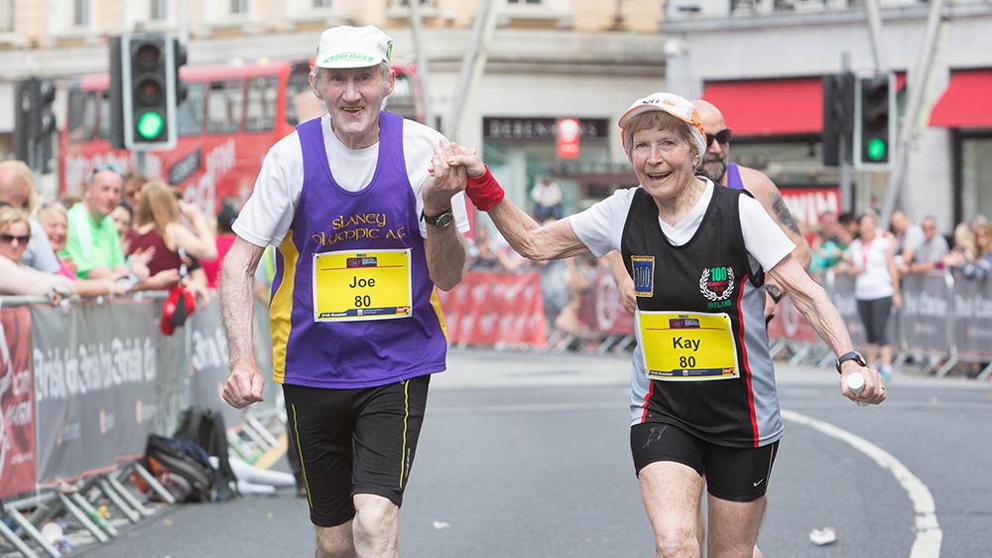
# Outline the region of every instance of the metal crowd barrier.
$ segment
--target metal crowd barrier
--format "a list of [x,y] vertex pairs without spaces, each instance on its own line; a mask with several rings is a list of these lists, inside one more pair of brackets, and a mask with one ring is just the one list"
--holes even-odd
[[[203,305],[170,337],[158,331],[164,293],[139,293],[132,297],[88,299],[52,305],[50,299],[38,297],[0,297],[0,553],[8,550],[30,557],[63,555],[68,549],[44,536],[40,526],[57,518],[68,527],[71,537],[103,543],[119,535],[122,524],[135,523],[155,513],[158,504],[148,503],[131,480],[140,477],[166,506],[175,503],[171,495],[141,464],[148,434],[172,435],[183,410],[190,406],[210,407],[223,413],[232,450],[250,463],[267,450],[277,449],[286,425],[280,390],[271,380],[271,340],[264,307],[255,308],[256,353],[266,379],[266,403],[241,413],[223,403],[219,394],[227,375],[227,350],[217,301]],[[104,506],[119,511],[117,518],[105,519]]]
[[[590,286],[572,294],[575,308],[566,307],[563,312],[575,312],[575,320],[567,331],[552,326],[555,316],[545,318],[540,300],[540,285],[535,274],[512,274],[493,272],[473,272],[466,275],[466,282],[442,297],[442,309],[455,327],[449,329],[449,340],[457,344],[500,348],[526,338],[526,345],[551,351],[562,351],[574,348],[592,352],[627,351],[636,343],[632,317],[622,310],[613,280],[606,269],[596,269],[591,277]],[[896,369],[918,368],[920,372],[943,377],[962,365],[976,368],[971,375],[986,379],[992,377],[992,295],[992,279],[980,280],[957,279],[949,272],[906,275],[901,282],[903,304],[890,321],[889,337],[897,356]],[[776,316],[767,326],[772,355],[793,364],[832,366],[833,352],[819,337],[812,326],[786,297],[779,304]],[[829,273],[815,278],[823,287],[838,310],[856,347],[865,347],[865,331],[858,314],[853,275]],[[544,340],[534,337],[539,331],[549,331]],[[503,300],[508,294],[517,298]]]

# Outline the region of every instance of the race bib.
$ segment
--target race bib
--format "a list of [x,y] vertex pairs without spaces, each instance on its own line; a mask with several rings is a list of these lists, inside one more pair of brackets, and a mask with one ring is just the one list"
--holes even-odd
[[398,249],[394,250],[340,251],[315,254],[313,264],[313,291],[314,321],[323,322],[358,321],[406,318],[412,315],[411,249]]
[[636,317],[638,341],[642,350],[647,376],[652,379],[667,381],[695,381],[722,380],[738,378],[736,345],[734,341],[730,317],[725,313],[718,314],[666,312],[638,312]]

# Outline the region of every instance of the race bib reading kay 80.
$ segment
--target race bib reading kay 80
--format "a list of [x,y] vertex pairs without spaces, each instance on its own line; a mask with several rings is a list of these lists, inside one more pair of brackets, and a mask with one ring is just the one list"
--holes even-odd
[[314,254],[313,271],[314,321],[354,321],[404,318],[412,316],[411,249],[390,250],[343,251]]
[[738,378],[736,345],[734,341],[730,318],[726,313],[714,314],[698,314],[671,312],[637,312],[637,327],[638,341],[642,349],[646,373],[650,379],[670,381],[692,381],[721,380]]

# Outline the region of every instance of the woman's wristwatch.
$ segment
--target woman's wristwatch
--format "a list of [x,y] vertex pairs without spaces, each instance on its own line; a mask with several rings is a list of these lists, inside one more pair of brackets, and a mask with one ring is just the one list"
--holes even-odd
[[867,363],[859,351],[850,351],[837,357],[836,362],[836,368],[839,374],[841,371],[842,363],[849,360],[853,360],[862,367],[866,367]]

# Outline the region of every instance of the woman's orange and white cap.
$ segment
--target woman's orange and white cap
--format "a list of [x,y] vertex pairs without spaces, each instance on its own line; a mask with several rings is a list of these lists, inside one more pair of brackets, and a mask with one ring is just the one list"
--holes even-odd
[[621,130],[621,139],[625,150],[627,141],[626,130],[634,117],[645,112],[657,110],[667,112],[686,124],[701,157],[706,150],[705,132],[697,109],[690,101],[676,94],[665,92],[658,92],[637,100],[620,116],[618,123]]

